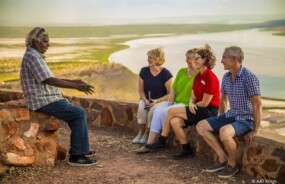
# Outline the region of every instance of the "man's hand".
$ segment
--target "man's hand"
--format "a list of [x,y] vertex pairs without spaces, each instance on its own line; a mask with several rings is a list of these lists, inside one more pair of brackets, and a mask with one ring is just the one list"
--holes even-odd
[[83,92],[88,95],[94,93],[93,88],[94,90],[94,87],[85,83],[82,81],[83,83],[78,84],[78,89],[77,87],[78,90]]
[[258,133],[254,130],[253,130],[251,131],[244,136],[245,141],[247,145],[250,145],[252,142],[253,137]]
[[66,80],[77,84],[80,86],[77,88],[79,91],[82,91],[86,94],[88,94],[86,95],[94,93],[93,88],[94,90],[94,87],[86,83],[80,79],[77,79],[73,80]]

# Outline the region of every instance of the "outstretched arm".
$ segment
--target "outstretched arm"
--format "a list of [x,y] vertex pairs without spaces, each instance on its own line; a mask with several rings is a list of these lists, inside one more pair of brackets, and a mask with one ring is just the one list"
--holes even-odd
[[76,80],[60,79],[55,77],[51,77],[43,81],[44,84],[48,84],[49,85],[58,87],[62,88],[66,88],[75,89],[83,92],[87,94],[92,94],[94,92],[93,89],[94,87],[90,85],[89,85],[84,82],[80,80]]
[[68,79],[60,79],[63,80],[76,83],[79,84],[88,84],[86,83],[80,79],[76,79],[72,80]]

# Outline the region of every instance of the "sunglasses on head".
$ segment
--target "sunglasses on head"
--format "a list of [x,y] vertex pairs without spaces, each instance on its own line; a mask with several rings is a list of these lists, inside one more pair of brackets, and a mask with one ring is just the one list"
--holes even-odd
[[41,27],[36,35],[37,38],[41,33],[45,32],[45,29]]

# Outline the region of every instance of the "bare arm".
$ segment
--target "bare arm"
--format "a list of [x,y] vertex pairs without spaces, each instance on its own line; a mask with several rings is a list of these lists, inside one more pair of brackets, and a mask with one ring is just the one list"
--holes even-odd
[[221,94],[220,104],[219,109],[219,114],[222,114],[226,112],[227,111],[227,107],[228,101],[227,95]]
[[60,79],[63,80],[76,83],[79,84],[88,84],[83,81],[79,79],[73,79],[75,80],[67,79]]
[[259,129],[260,125],[262,112],[262,108],[261,97],[258,95],[251,97],[251,101],[253,108],[254,126],[255,124],[254,131],[257,133]]
[[155,103],[159,103],[159,102],[168,100],[170,93],[172,89],[171,90],[172,82],[172,78],[171,78],[165,83],[166,91],[167,89],[167,94],[160,98],[156,99],[152,99],[152,102]]
[[196,114],[197,107],[195,103],[196,101],[196,97],[192,89],[191,99],[190,97],[189,104],[189,108],[190,112],[193,112],[191,113]]
[[214,96],[206,93],[205,94],[204,92],[202,101],[197,102],[196,105],[199,107],[207,107],[208,106],[210,102],[213,97]]
[[[75,89],[83,92],[87,94],[92,94],[94,92],[93,89],[94,87],[85,83],[84,82],[80,80],[75,80],[78,82],[74,82],[71,80],[60,79],[55,77],[51,77],[42,82],[45,84],[62,88],[66,88]],[[82,82],[79,82],[80,81]]]
[[174,104],[175,96],[176,95],[174,90],[173,90],[171,87],[169,96],[168,101],[168,105],[173,105]]
[[149,103],[148,98],[147,98],[145,93],[144,90],[144,82],[139,76],[139,86],[138,90],[140,98],[145,101],[146,105],[147,104]]
[[194,94],[194,92],[192,92],[191,101],[190,99],[189,106],[189,110],[194,114],[196,114],[196,109],[197,111],[198,107],[206,107],[208,106],[210,102],[213,97],[214,96],[206,93],[203,94],[203,98],[202,101],[200,101],[196,103],[196,98]]
[[196,99],[196,97],[193,91],[192,89],[192,91],[191,94],[192,92],[191,97],[189,101],[189,106],[194,105],[195,105]]
[[258,132],[260,126],[262,110],[262,106],[261,99],[260,95],[255,95],[250,98],[253,109],[254,126],[254,129],[250,132],[245,135],[245,140],[247,144],[251,144],[253,138]]

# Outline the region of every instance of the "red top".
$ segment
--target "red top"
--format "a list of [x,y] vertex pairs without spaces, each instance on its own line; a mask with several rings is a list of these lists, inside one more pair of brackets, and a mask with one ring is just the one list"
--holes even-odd
[[194,80],[193,89],[194,94],[196,97],[196,102],[202,101],[204,93],[211,95],[213,95],[213,96],[209,104],[210,105],[219,108],[220,100],[220,88],[219,81],[217,77],[212,71],[212,70],[208,68],[201,76],[201,73],[200,72],[197,74]]

